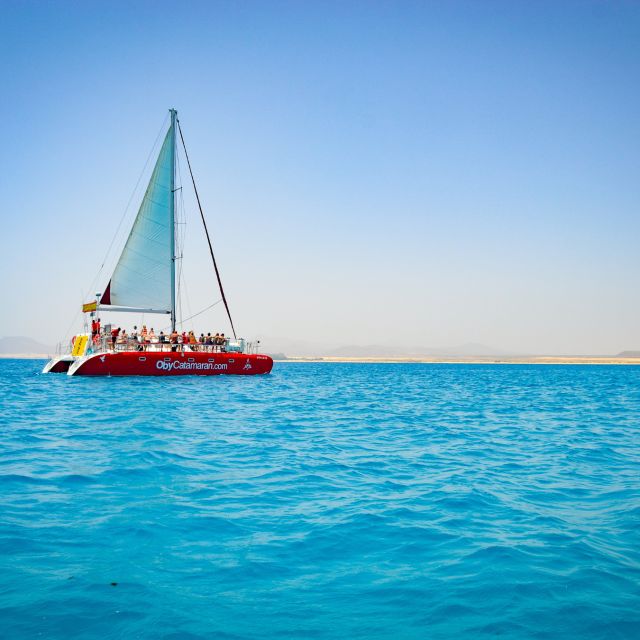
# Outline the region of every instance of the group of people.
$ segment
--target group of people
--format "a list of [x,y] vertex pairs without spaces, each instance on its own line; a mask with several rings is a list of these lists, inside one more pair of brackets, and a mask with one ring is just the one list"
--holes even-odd
[[100,318],[92,320],[92,339],[95,344],[105,339],[115,351],[117,345],[127,345],[138,350],[143,350],[150,344],[171,344],[173,352],[187,345],[193,350],[197,350],[202,346],[216,347],[220,350],[224,351],[228,340],[223,333],[217,333],[213,335],[209,332],[206,336],[202,332],[198,338],[193,331],[179,333],[175,330],[170,333],[165,333],[161,331],[156,335],[153,326],[149,330],[145,324],[139,331],[136,325],[130,333],[120,327],[113,327],[108,336],[101,327]]

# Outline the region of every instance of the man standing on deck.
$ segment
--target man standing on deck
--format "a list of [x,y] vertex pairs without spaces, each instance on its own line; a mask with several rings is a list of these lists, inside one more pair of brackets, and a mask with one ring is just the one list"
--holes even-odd
[[115,346],[118,336],[120,332],[120,327],[112,329],[111,334],[112,346],[113,350],[115,350]]
[[175,328],[174,328],[170,335],[169,340],[171,344],[172,345],[171,350],[175,352],[177,350],[178,346],[178,337],[179,339],[178,333]]

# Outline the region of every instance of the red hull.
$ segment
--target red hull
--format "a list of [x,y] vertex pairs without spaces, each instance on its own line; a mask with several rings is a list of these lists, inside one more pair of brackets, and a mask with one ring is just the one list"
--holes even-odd
[[66,373],[73,361],[60,360],[53,365],[49,370],[48,373]]
[[105,376],[165,376],[188,375],[246,375],[269,374],[274,364],[272,358],[265,355],[230,353],[182,352],[121,352],[96,354],[73,364],[68,375]]

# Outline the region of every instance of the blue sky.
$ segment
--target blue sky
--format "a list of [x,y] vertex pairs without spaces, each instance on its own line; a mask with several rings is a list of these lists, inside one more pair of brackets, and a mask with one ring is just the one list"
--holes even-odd
[[[179,111],[236,324],[243,335],[345,344],[395,343],[440,347],[475,341],[518,353],[610,353],[640,347],[640,256],[640,2],[411,2],[5,3],[0,30],[3,138],[0,172],[5,235],[0,292],[8,310],[0,320],[0,335],[30,335],[52,343],[63,337],[90,288],[169,107]],[[194,313],[218,298],[203,240],[187,189],[188,308]],[[197,330],[225,330],[223,312],[217,307],[193,326]],[[123,227],[131,223],[139,199],[135,198]]]

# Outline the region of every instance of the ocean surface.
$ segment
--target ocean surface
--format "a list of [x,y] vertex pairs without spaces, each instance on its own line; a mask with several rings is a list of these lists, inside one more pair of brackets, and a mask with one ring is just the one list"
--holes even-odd
[[42,361],[0,360],[0,638],[237,639],[640,638],[640,367],[625,366],[276,363],[273,374],[265,377],[83,378],[39,374]]

